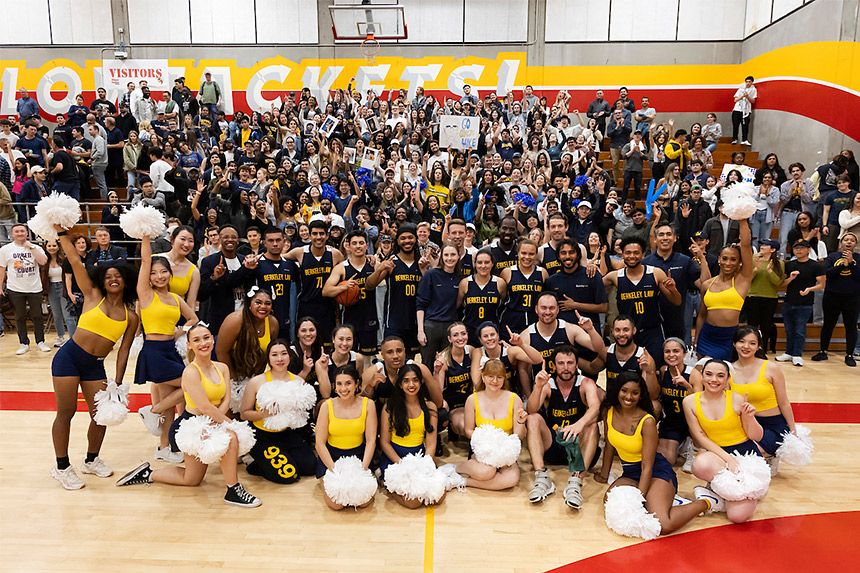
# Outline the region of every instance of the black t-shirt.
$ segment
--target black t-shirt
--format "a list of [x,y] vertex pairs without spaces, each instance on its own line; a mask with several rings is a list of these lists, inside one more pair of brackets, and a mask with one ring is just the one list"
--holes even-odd
[[792,272],[799,271],[799,275],[787,285],[785,298],[786,302],[795,305],[806,305],[811,306],[814,302],[814,293],[810,293],[805,296],[800,295],[801,290],[813,287],[817,284],[817,277],[825,275],[823,267],[817,261],[809,260],[802,262],[795,260],[786,262],[785,269],[786,276],[790,276]]
[[116,115],[117,111],[116,107],[111,101],[107,100],[96,99],[92,103],[90,107],[91,110],[96,111],[101,109],[105,110],[108,115]]
[[62,164],[62,171],[58,174],[55,175],[55,181],[58,181],[68,183],[72,183],[79,180],[78,170],[73,157],[66,150],[60,150],[53,154],[51,161],[51,166],[52,168],[58,164]]
[[[71,292],[75,294],[81,294],[81,290],[76,281],[71,264],[68,258],[63,261],[62,266],[63,273],[72,275],[71,278]],[[64,282],[64,296],[69,299],[69,292],[66,291],[65,284],[65,279]]]
[[62,126],[55,126],[53,133],[53,139],[59,139],[63,141],[66,146],[70,145],[73,138],[72,137],[71,126],[67,124]]

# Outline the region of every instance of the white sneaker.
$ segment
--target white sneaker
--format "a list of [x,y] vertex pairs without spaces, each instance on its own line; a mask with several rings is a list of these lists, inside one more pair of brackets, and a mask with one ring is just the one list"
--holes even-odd
[[685,454],[685,461],[682,467],[682,471],[686,473],[692,473],[692,467],[695,456],[696,458],[697,450],[692,446]]
[[739,142],[735,139],[730,143],[735,144],[736,144]]
[[40,351],[45,352],[51,352],[51,347],[47,345],[44,341],[40,341],[42,342],[37,343],[37,345]]
[[529,495],[529,501],[532,503],[537,503],[542,501],[554,492],[556,488],[549,475],[548,470],[535,470],[535,481]]
[[694,490],[696,501],[706,499],[710,505],[710,509],[705,512],[707,514],[718,512],[725,512],[725,503],[723,499],[710,489],[704,486],[695,486]]
[[165,418],[159,414],[151,413],[152,406],[150,405],[139,408],[138,412],[146,428],[152,435],[160,437],[161,435],[161,425]]
[[781,362],[786,362],[791,361],[793,357],[787,353],[783,353],[775,357],[775,360]]
[[752,144],[747,140],[743,140],[742,142],[741,140],[741,145],[745,145],[749,146]]
[[90,462],[83,461],[81,468],[81,471],[86,474],[93,474],[102,478],[111,476],[113,473],[113,469],[108,466],[98,457],[94,461]]
[[65,338],[63,337],[57,337],[53,345],[56,348],[62,347],[62,346],[65,342]]
[[67,490],[78,490],[86,486],[85,485],[76,473],[73,467],[71,465],[62,471],[54,467],[51,472],[52,477],[61,483],[62,486]]
[[803,358],[799,356],[795,356],[793,357],[792,358],[792,363],[795,367],[796,366],[802,367],[804,364]]
[[581,491],[583,483],[580,477],[571,475],[569,478],[566,486],[563,492],[564,496],[565,504],[570,507],[576,509],[581,509],[583,502],[582,492]]
[[465,491],[466,484],[466,480],[461,474],[457,473],[455,464],[446,464],[438,468],[447,475],[446,487],[446,491],[456,488],[460,491]]
[[672,507],[676,507],[686,505],[692,503],[692,501],[677,494],[674,497]]
[[163,461],[176,464],[182,463],[184,460],[184,456],[182,452],[172,452],[170,445],[163,448],[156,447],[154,457],[155,461]]
[[18,349],[15,354],[18,355],[22,355],[29,351],[29,345],[27,344],[20,344]]

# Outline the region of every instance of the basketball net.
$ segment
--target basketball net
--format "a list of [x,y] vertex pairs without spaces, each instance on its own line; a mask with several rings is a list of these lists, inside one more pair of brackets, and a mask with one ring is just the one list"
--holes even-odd
[[374,34],[368,33],[365,40],[361,44],[360,49],[367,63],[373,65],[377,64],[376,63],[375,55],[379,52],[380,48],[379,41],[374,38]]

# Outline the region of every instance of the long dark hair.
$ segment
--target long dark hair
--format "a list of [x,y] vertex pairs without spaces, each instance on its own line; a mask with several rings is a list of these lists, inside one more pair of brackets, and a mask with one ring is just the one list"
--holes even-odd
[[431,422],[429,409],[427,403],[430,399],[429,392],[423,381],[422,369],[416,364],[406,364],[400,368],[390,399],[387,403],[390,423],[394,434],[401,437],[407,436],[410,432],[410,425],[405,393],[402,388],[402,382],[406,374],[413,372],[421,383],[417,396],[419,404],[424,416],[425,431],[429,433],[433,431],[433,426]]
[[649,414],[654,415],[653,407],[645,380],[641,375],[633,372],[624,372],[615,378],[608,381],[606,393],[600,407],[600,418],[605,419],[610,408],[616,408],[620,406],[619,394],[622,387],[629,382],[635,382],[639,385],[640,391],[639,400],[637,406]]
[[[271,295],[267,291],[259,290],[251,296],[246,298],[242,313],[240,330],[234,348],[230,351],[235,373],[238,379],[247,378],[261,373],[265,370],[268,360],[268,354],[260,346],[254,315],[251,310],[251,303],[258,296],[263,295],[271,299]],[[268,315],[265,320],[269,320]]]

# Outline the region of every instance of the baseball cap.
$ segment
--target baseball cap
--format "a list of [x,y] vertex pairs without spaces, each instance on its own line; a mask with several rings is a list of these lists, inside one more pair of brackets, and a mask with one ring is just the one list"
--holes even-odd
[[519,152],[515,152],[513,155],[514,158],[521,157],[522,157],[522,154]]
[[701,231],[696,231],[693,235],[694,240],[695,239],[707,239],[706,235],[703,231],[699,230]]
[[382,235],[379,239],[383,242],[392,242],[392,237],[389,235]]
[[31,173],[37,172],[41,172],[45,171],[45,168],[41,166],[37,165],[32,167],[31,168]]
[[613,205],[617,206],[618,204],[617,200],[612,198],[611,198],[607,200],[607,204]]
[[592,206],[590,202],[586,200],[585,201],[581,201],[578,205],[577,208],[584,207],[588,207],[586,208],[592,209]]
[[473,230],[474,231],[476,231],[476,228],[474,224],[470,222],[466,224],[466,227]]
[[804,247],[809,248],[811,247],[809,241],[808,241],[804,239],[799,239],[793,243],[792,248],[800,247]]
[[779,249],[780,245],[780,242],[776,239],[767,239],[761,241],[761,245],[764,246],[766,245],[770,247],[775,250]]

